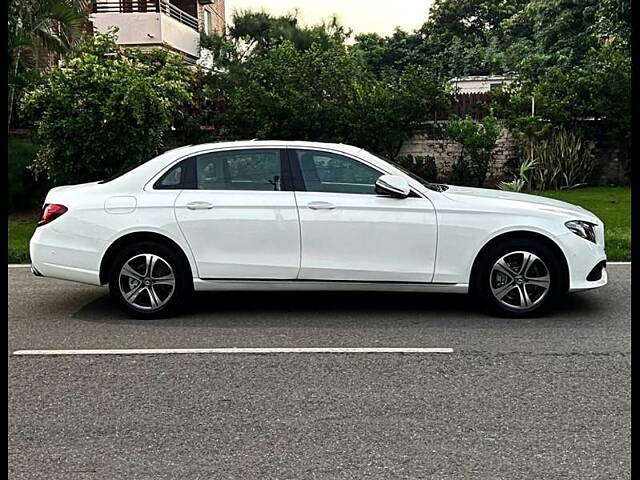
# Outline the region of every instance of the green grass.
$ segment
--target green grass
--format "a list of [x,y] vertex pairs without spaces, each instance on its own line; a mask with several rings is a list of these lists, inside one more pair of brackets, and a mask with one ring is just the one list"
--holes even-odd
[[[607,256],[609,261],[630,261],[631,231],[631,210],[630,201],[631,191],[630,187],[594,187],[573,190],[540,192],[541,195],[580,205],[596,214],[605,223]],[[39,210],[29,210],[9,215],[9,248],[8,257],[9,263],[29,263],[28,246],[29,240],[34,231],[39,214]]]
[[[29,263],[28,243],[36,224],[40,212],[31,206],[39,202],[43,193],[36,186],[27,168],[34,160],[37,149],[28,138],[11,136],[8,140],[8,158],[9,208],[10,212],[8,222],[9,231],[8,246],[8,263]],[[14,213],[14,209],[19,211]]]
[[592,187],[572,190],[539,192],[538,194],[582,206],[597,215],[605,224],[605,243],[608,261],[631,261],[631,187]]
[[29,263],[29,241],[35,229],[39,216],[39,210],[30,210],[11,214],[9,215],[8,228],[9,235],[8,242],[8,263]]

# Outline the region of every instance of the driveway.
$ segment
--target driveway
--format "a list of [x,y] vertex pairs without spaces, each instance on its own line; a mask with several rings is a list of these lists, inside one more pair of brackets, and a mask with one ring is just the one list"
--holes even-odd
[[[387,293],[213,293],[197,295],[186,313],[177,319],[146,321],[127,319],[109,302],[105,289],[32,276],[27,268],[9,268],[9,477],[14,479],[137,478],[151,479],[232,478],[327,479],[376,478],[449,479],[630,478],[630,265],[610,265],[610,283],[604,289],[568,296],[561,306],[546,318],[521,320],[495,318],[479,313],[465,296]],[[198,354],[13,356],[15,350],[52,349],[105,349],[228,348],[236,347],[410,347],[451,348],[454,353],[356,353]]]

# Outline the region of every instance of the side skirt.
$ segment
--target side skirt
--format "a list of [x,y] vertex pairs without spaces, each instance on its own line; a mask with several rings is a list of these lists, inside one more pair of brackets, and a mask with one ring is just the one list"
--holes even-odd
[[459,293],[468,293],[468,284],[437,283],[374,282],[338,281],[294,280],[290,281],[284,280],[247,280],[225,279],[204,279],[194,278],[194,290],[199,291],[294,291],[389,291],[412,292]]

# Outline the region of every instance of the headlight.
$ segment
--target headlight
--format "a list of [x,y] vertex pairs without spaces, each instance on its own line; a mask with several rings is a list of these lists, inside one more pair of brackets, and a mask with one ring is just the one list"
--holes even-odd
[[577,220],[565,222],[565,226],[571,231],[577,235],[591,242],[596,243],[596,238],[594,228],[595,224],[589,222]]

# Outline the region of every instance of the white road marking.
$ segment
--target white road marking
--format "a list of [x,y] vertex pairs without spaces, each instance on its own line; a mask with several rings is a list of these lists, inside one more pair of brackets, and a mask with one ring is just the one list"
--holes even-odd
[[607,266],[612,265],[630,265],[631,263],[631,261],[621,261],[619,262],[607,262]]
[[334,354],[357,353],[454,353],[452,348],[395,347],[297,347],[287,348],[184,348],[162,349],[96,349],[74,350],[18,350],[13,352],[14,356],[43,355],[51,356],[56,355],[148,355],[171,354],[256,354],[301,353],[330,353]]

